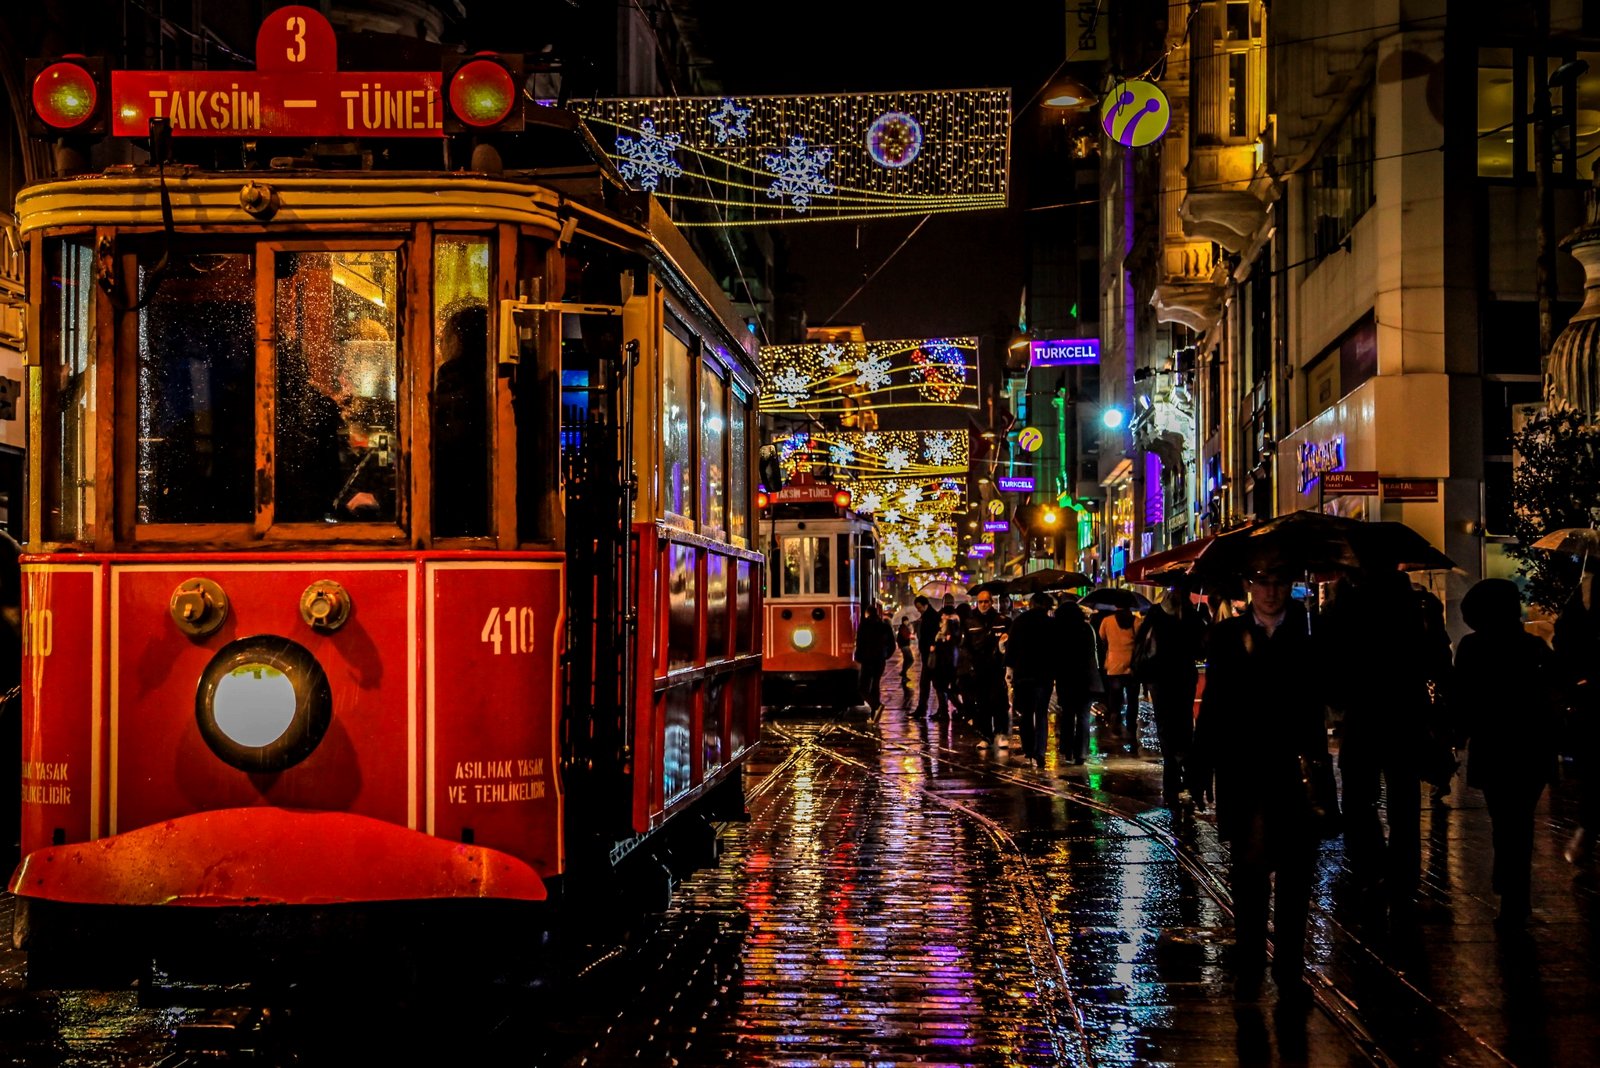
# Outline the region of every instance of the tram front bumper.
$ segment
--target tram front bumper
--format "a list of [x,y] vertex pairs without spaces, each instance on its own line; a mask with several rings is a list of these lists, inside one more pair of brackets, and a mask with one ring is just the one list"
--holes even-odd
[[350,813],[303,811],[266,806],[201,812],[97,840],[40,849],[23,858],[8,886],[18,897],[72,904],[138,906],[202,906],[223,907],[478,899],[542,902],[548,896],[543,878],[527,863],[497,850],[440,839],[387,822]]

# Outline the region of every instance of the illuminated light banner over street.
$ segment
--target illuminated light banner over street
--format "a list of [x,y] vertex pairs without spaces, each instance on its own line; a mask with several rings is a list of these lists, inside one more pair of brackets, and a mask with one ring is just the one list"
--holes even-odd
[[879,431],[823,430],[793,433],[777,439],[785,477],[821,466],[828,468],[831,482],[897,477],[923,479],[946,475],[966,476],[969,466],[969,442],[966,430],[943,429],[935,430]]
[[256,43],[258,65],[256,71],[112,71],[110,78],[111,133],[124,137],[148,137],[151,118],[167,119],[173,136],[352,137],[356,136],[443,138],[442,72],[438,70],[391,72],[339,72],[333,28],[319,12],[306,6],[278,8],[261,24]]
[[758,357],[762,382],[758,406],[762,412],[819,414],[869,411],[887,408],[935,404],[947,407],[976,409],[979,405],[977,341],[976,337],[856,342],[825,342],[761,347]]
[[1035,368],[1092,365],[1100,363],[1100,341],[1096,338],[1080,339],[1036,340],[1030,342],[1030,366]]
[[721,205],[715,218],[707,219],[703,210],[676,220],[679,226],[736,226],[885,217],[1005,207],[1011,109],[1008,89],[867,94],[712,97],[622,98],[571,102],[631,185],[673,203]]
[[1033,476],[1000,476],[996,478],[996,486],[1000,491],[1009,492],[1033,492],[1035,488],[1035,482]]

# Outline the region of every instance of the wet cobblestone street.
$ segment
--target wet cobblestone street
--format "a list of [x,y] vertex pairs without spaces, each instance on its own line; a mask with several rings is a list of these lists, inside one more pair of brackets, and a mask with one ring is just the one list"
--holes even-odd
[[900,691],[878,718],[773,713],[747,777],[749,821],[724,825],[722,863],[686,879],[669,914],[629,946],[596,957],[566,989],[490,1003],[404,1004],[289,1016],[265,1054],[246,1060],[184,1054],[176,1032],[202,1010],[148,1006],[137,991],[40,993],[23,990],[24,956],[0,953],[0,1063],[36,1065],[347,1064],[367,1053],[426,1052],[447,1061],[468,1047],[530,1065],[1065,1065],[1226,1064],[1567,1065],[1600,1061],[1595,952],[1597,894],[1593,871],[1571,869],[1558,854],[1571,823],[1569,783],[1541,806],[1534,924],[1519,938],[1494,933],[1487,821],[1479,796],[1458,783],[1448,805],[1424,813],[1425,857],[1420,906],[1397,913],[1365,893],[1336,838],[1323,847],[1313,919],[1313,1004],[1282,1006],[1270,982],[1260,1001],[1236,1001],[1226,962],[1231,933],[1225,854],[1207,814],[1179,821],[1159,804],[1159,757],[1125,755],[1114,738],[1099,738],[1088,766],[1028,769],[1013,750],[982,750],[964,726],[908,717]]

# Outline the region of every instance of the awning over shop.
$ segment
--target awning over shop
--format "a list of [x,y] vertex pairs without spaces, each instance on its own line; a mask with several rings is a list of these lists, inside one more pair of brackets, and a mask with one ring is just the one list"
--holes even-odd
[[1125,575],[1126,581],[1134,583],[1143,582],[1151,574],[1173,566],[1185,566],[1192,563],[1212,540],[1214,536],[1208,536],[1179,546],[1173,549],[1143,557],[1128,564]]

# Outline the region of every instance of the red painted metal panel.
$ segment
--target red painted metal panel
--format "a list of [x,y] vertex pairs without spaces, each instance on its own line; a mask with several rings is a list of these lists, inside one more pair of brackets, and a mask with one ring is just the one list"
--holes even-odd
[[10,891],[26,897],[70,903],[151,906],[245,906],[474,898],[544,901],[547,892],[538,874],[521,860],[491,849],[445,841],[381,821],[346,813],[297,811],[266,807],[209,811],[163,822],[103,840],[44,849],[29,854],[11,880]]
[[428,739],[434,757],[427,783],[428,829],[439,837],[477,842],[526,859],[546,876],[563,870],[558,731],[561,704],[559,658],[564,645],[564,571],[558,564],[456,563],[428,565],[428,647],[433,650],[428,679]]
[[97,565],[61,566],[30,564],[25,567],[22,599],[24,640],[22,671],[23,723],[21,782],[23,853],[50,845],[58,833],[61,841],[81,841],[96,835],[102,753],[97,741],[101,718],[99,644],[103,622],[100,597],[100,569]]
[[636,550],[634,584],[638,618],[635,653],[634,728],[632,775],[633,803],[633,830],[640,834],[649,829],[656,782],[658,714],[654,693],[657,654],[664,644],[661,635],[664,614],[659,609],[659,567],[663,550],[653,523],[634,524]]
[[[415,746],[416,679],[409,670],[415,641],[415,568],[406,562],[363,564],[345,556],[314,564],[259,559],[230,566],[205,559],[182,564],[112,567],[111,682],[111,834],[202,810],[266,805],[354,812],[406,826],[412,818],[411,755]],[[236,639],[256,635],[281,635],[306,646],[326,671],[333,698],[333,720],[320,745],[300,763],[276,774],[251,774],[225,764],[209,748],[196,728],[195,698],[199,676],[219,650]],[[229,597],[230,613],[220,630],[200,640],[183,637],[169,615],[169,602],[176,585],[195,575],[213,578]],[[331,579],[345,588],[354,608],[349,622],[336,632],[314,631],[300,616],[299,601],[304,588],[317,579]]]

